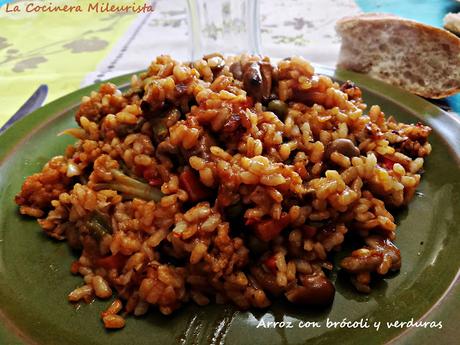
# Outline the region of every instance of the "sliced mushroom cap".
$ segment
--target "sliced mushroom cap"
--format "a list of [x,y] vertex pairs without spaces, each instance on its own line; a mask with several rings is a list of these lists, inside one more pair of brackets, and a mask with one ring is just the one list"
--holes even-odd
[[247,63],[243,68],[243,80],[244,88],[249,95],[254,98],[255,102],[262,102],[267,101],[270,97],[272,85],[272,79],[273,67],[267,62],[253,62],[251,63]]
[[360,152],[359,148],[355,146],[353,142],[349,139],[341,138],[337,139],[336,139],[327,145],[324,155],[325,159],[329,159],[331,155],[333,152],[337,152],[343,155],[351,158],[352,157],[359,156]]
[[401,261],[400,251],[390,240],[377,235],[366,237],[366,242],[367,246],[359,250],[354,251],[351,256],[345,258],[341,261],[340,266],[347,271],[353,273],[374,272],[374,271],[380,274],[385,274],[390,270],[396,270],[400,269]]
[[334,301],[335,289],[333,285],[325,276],[315,274],[313,275],[305,275],[300,278],[303,285],[296,286],[285,293],[286,298],[292,303],[304,305],[313,305],[322,306],[329,305]]
[[232,73],[234,78],[238,80],[242,80],[243,78],[243,70],[242,65],[240,61],[239,61],[232,64],[229,69],[231,73]]
[[345,258],[341,261],[340,266],[347,271],[351,273],[370,272],[375,271],[382,262],[384,257],[379,253],[375,253],[367,256],[350,256]]
[[260,286],[265,290],[271,293],[272,295],[277,296],[281,294],[282,292],[282,288],[277,285],[276,281],[276,277],[272,274],[265,272],[262,268],[258,266],[255,266],[250,268],[251,273],[252,275]]
[[262,86],[262,100],[260,101],[267,101],[270,97],[272,87],[273,75],[273,67],[270,63],[266,62],[259,62],[260,67],[263,81]]
[[248,93],[250,93],[254,94],[258,93],[260,88],[262,84],[262,76],[259,64],[256,62],[255,62],[247,64],[244,68],[243,75],[243,79],[244,87]]

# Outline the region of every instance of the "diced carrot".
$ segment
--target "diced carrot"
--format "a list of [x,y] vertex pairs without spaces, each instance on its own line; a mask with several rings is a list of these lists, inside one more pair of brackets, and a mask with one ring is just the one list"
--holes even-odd
[[273,239],[289,224],[290,218],[288,214],[284,212],[278,220],[270,219],[260,222],[255,225],[255,233],[258,238],[263,241],[269,241]]
[[96,260],[96,265],[100,266],[107,269],[111,269],[116,268],[114,269],[120,270],[123,268],[128,258],[128,257],[120,253],[117,253],[117,254],[106,257],[100,258]]
[[180,185],[188,194],[191,201],[195,202],[204,200],[212,196],[212,190],[204,185],[199,178],[191,169],[187,167],[180,175],[179,178]]
[[276,261],[275,256],[271,256],[263,261],[263,263],[267,269],[269,269],[272,273],[276,273]]

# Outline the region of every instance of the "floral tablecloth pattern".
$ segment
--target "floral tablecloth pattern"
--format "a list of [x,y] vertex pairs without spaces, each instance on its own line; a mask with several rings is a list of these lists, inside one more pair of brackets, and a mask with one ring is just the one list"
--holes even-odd
[[[96,69],[100,61],[112,50],[118,39],[122,37],[131,23],[137,18],[135,14],[100,13],[96,14],[87,12],[75,13],[6,13],[4,4],[0,9],[0,124],[5,123],[37,88],[41,84],[48,84],[49,90],[48,102],[73,91],[79,88],[85,75]],[[69,3],[69,1],[54,1],[54,3]],[[89,2],[85,0],[76,2],[82,4]]]

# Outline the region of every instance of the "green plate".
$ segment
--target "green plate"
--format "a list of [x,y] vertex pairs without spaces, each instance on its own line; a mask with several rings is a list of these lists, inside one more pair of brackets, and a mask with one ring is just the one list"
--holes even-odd
[[[21,217],[13,200],[26,176],[38,171],[49,158],[62,152],[74,139],[55,135],[63,129],[75,126],[73,116],[81,97],[98,88],[97,84],[80,90],[47,105],[14,125],[0,137],[0,294],[0,344],[123,344],[328,344],[380,344],[388,342],[407,344],[458,344],[460,317],[460,286],[458,278],[460,255],[459,213],[460,195],[460,121],[424,100],[400,90],[362,75],[319,68],[320,72],[332,76],[338,80],[352,79],[362,88],[367,104],[380,104],[387,115],[392,114],[399,120],[407,122],[422,121],[435,129],[431,139],[433,150],[427,161],[419,191],[409,207],[398,212],[397,244],[402,251],[403,263],[400,273],[376,284],[372,294],[366,295],[358,294],[350,285],[347,278],[336,272],[333,277],[338,290],[333,305],[327,310],[307,310],[277,301],[269,310],[239,312],[228,306],[211,305],[202,308],[191,304],[169,316],[164,316],[154,309],[145,317],[129,317],[125,328],[120,331],[105,331],[98,315],[110,302],[97,301],[89,305],[73,306],[67,302],[67,294],[81,283],[81,278],[70,274],[69,267],[75,256],[65,243],[53,241],[44,235],[35,221]],[[424,327],[388,327],[387,322],[412,320],[432,321]],[[363,321],[360,328],[327,327],[327,321]],[[260,321],[292,322],[292,328],[257,327]],[[130,77],[125,76],[111,80],[119,85],[126,84]],[[300,327],[299,321],[310,321],[310,327]],[[375,329],[374,322],[381,322],[379,330]],[[312,327],[312,322],[317,322],[320,327]]]

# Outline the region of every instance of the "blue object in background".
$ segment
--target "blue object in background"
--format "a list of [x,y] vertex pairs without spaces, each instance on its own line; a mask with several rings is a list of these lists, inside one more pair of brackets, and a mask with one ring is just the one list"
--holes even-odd
[[[394,14],[402,17],[411,19],[431,25],[439,27],[443,27],[443,19],[446,14],[450,12],[460,12],[460,3],[453,0],[355,0],[360,7],[365,12],[377,12]],[[449,106],[456,112],[460,114],[460,94],[455,96],[449,97],[446,100]]]
[[443,17],[450,12],[460,12],[460,3],[453,0],[355,0],[362,10],[366,12],[378,12],[389,13],[415,20],[431,25],[441,27],[443,26]]

